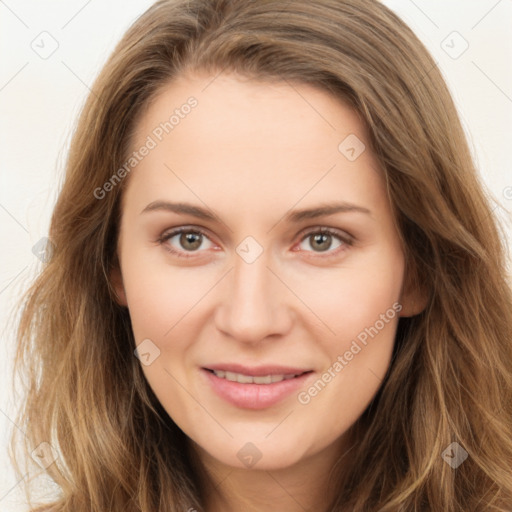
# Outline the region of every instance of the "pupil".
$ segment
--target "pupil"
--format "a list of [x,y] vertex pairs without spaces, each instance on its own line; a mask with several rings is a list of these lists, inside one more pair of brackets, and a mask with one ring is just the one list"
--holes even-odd
[[322,245],[316,247],[321,251],[327,250],[330,246],[330,239],[330,235],[326,234],[318,234],[313,237],[313,246],[317,244],[318,243],[322,244],[322,242],[324,242],[329,241],[328,245]]
[[182,233],[181,237],[180,238],[180,243],[181,243],[183,247],[191,249],[197,249],[201,244],[201,237],[202,235],[198,233]]

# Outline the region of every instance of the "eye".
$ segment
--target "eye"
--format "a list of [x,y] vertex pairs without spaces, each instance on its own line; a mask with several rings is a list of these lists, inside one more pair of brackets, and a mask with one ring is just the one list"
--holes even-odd
[[[313,250],[312,252],[321,253],[327,253],[326,256],[331,256],[345,250],[353,244],[353,240],[350,237],[330,228],[317,228],[305,234],[301,240],[301,244],[307,243]],[[329,250],[333,248],[333,239],[337,240],[338,244],[334,246],[334,250]]]
[[[211,249],[214,245],[209,238],[207,234],[198,228],[194,228],[183,226],[164,233],[158,238],[157,242],[165,247],[166,250],[177,257],[186,258],[191,258],[202,249]],[[303,247],[297,250],[308,252],[319,253],[327,253],[319,257],[330,257],[348,249],[354,243],[350,236],[329,228],[319,228],[317,227],[305,234],[302,238],[299,247],[309,241],[308,246],[314,250],[309,251]],[[333,250],[333,239],[338,241]],[[210,245],[206,247],[203,246],[205,241],[208,241]]]
[[[164,233],[158,240],[159,243],[165,246],[166,250],[179,257],[187,258],[195,256],[192,254],[188,255],[187,252],[190,253],[198,252],[206,239],[213,245],[205,233],[197,228],[180,227],[169,232]],[[177,237],[174,244],[171,243],[173,238]],[[211,248],[211,246],[206,248]]]

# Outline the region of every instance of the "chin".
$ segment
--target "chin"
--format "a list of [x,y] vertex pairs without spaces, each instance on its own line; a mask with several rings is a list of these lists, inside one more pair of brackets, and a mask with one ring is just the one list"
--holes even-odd
[[[223,465],[238,469],[255,470],[270,470],[274,471],[288,468],[298,463],[309,456],[305,451],[305,447],[301,444],[300,439],[295,439],[294,437],[281,435],[272,441],[261,436],[261,441],[255,440],[240,441],[239,438],[231,439],[226,443],[218,443],[214,446],[208,446],[203,444],[200,449],[217,462]],[[288,442],[284,442],[286,438]]]

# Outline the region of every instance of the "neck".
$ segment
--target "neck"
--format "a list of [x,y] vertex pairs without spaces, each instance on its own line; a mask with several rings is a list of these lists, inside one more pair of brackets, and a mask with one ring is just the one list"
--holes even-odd
[[290,467],[275,469],[243,469],[230,467],[221,463],[195,444],[194,449],[202,466],[203,489],[205,489],[205,511],[210,512],[268,512],[268,510],[278,510],[282,512],[304,512],[304,510],[326,511],[340,485],[330,485],[331,472],[336,462],[343,458],[340,463],[345,467],[349,460],[346,456],[350,450],[346,448],[346,443],[340,440],[335,447],[331,445],[315,455],[303,459]]

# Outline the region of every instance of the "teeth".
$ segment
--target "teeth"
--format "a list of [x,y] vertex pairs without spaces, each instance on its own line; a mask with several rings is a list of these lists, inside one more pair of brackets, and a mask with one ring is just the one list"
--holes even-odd
[[240,374],[235,374],[236,376],[236,381],[240,383],[252,383],[254,382],[253,377]]
[[251,376],[227,371],[217,370],[213,370],[213,372],[217,377],[226,379],[233,382],[246,383],[253,384],[251,383],[262,384],[269,384],[282,381],[291,379],[297,376],[296,374],[283,375]]
[[237,381],[237,374],[235,373],[226,371],[225,374],[225,379],[229,380],[230,381]]
[[266,375],[268,376],[258,376],[253,377],[253,379],[254,383],[259,384],[268,384],[272,383],[272,376],[270,375]]

